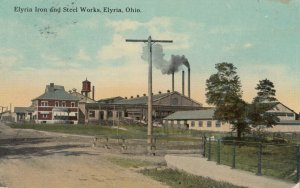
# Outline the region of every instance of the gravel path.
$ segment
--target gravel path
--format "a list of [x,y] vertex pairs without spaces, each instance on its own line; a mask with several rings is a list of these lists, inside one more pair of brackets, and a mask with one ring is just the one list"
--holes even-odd
[[221,165],[217,165],[216,163],[211,161],[207,161],[207,159],[197,156],[186,156],[170,155],[166,155],[165,157],[168,167],[180,169],[192,174],[205,177],[208,177],[218,181],[222,181],[231,183],[235,185],[248,187],[251,188],[290,188],[294,186],[294,184],[287,182],[282,181],[268,177],[264,176],[257,176],[252,173],[236,169],[232,169],[228,166]]

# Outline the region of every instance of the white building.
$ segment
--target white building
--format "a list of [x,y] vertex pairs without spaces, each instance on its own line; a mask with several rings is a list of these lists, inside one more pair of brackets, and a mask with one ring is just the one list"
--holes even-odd
[[[232,131],[232,125],[228,123],[223,123],[218,121],[213,118],[214,114],[214,109],[207,109],[205,110],[183,111],[178,111],[168,116],[163,119],[163,123],[165,126],[178,127],[188,127],[189,129],[198,130],[213,131],[228,132]],[[279,102],[274,102],[274,106],[273,106],[265,113],[270,113],[274,114],[278,117],[280,121],[272,128],[265,129],[270,132],[300,132],[300,120],[297,120],[297,114],[292,110],[286,106]]]

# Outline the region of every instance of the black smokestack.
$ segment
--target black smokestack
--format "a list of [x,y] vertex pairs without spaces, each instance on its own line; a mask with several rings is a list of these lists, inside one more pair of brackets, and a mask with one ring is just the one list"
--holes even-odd
[[92,98],[94,101],[95,88],[95,86],[93,86],[92,89]]
[[172,92],[174,92],[174,71],[172,74]]
[[188,69],[188,97],[190,98],[191,97],[190,94],[190,66]]
[[185,91],[184,84],[184,71],[182,71],[182,95],[184,95],[184,89]]

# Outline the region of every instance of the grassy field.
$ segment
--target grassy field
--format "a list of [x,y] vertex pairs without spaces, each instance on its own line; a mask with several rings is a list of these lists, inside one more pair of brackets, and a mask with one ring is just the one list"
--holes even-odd
[[[274,144],[263,144],[262,151],[262,175],[272,176],[281,179],[292,181],[296,181],[296,176],[295,172],[296,168],[296,150],[295,146],[287,144],[276,145]],[[255,173],[259,172],[258,171],[258,145],[254,143],[249,144],[236,145],[236,168],[241,169]],[[220,156],[220,163],[225,165],[232,166],[233,156],[233,145],[221,143]],[[217,142],[211,142],[211,160],[217,161],[218,149]],[[206,158],[208,155],[208,142],[206,145]]]
[[[130,125],[115,127],[108,126],[90,125],[78,125],[68,124],[70,125],[62,124],[9,124],[13,128],[28,129],[32,129],[45,131],[65,133],[74,134],[96,136],[101,136],[113,138],[122,137],[122,138],[147,139],[147,127],[145,126]],[[202,138],[202,132],[198,131],[183,130],[175,129],[168,129],[153,127],[153,133],[154,137],[168,141],[176,140],[177,141],[192,141],[196,139]]]

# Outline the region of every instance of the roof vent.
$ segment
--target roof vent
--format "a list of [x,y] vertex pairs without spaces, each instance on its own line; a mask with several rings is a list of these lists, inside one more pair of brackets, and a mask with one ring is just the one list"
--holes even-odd
[[50,83],[50,87],[54,87],[54,83]]
[[127,99],[127,97],[124,98]]
[[170,93],[170,90],[167,90],[167,93]]
[[162,94],[162,92],[160,91],[157,93]]
[[133,98],[133,96],[129,97],[132,98]]
[[137,95],[137,99],[138,98],[141,96]]
[[143,94],[143,96],[146,96],[146,94]]

